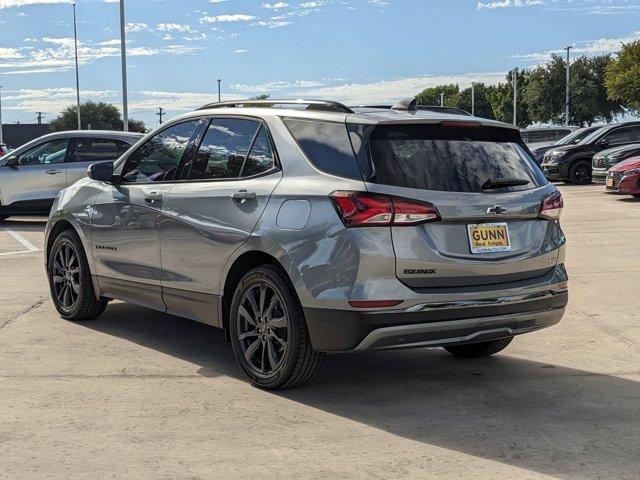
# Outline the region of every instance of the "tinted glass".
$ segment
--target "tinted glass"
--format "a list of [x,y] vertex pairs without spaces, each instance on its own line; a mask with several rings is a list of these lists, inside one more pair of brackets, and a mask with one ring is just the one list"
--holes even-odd
[[630,126],[616,129],[609,133],[604,137],[611,145],[621,144],[635,142],[640,140],[640,126]]
[[568,134],[557,141],[554,145],[565,145],[576,144],[585,138],[595,130],[590,128],[585,128],[583,129],[579,129],[573,132]]
[[[424,125],[379,126],[370,135],[370,150],[375,172],[375,182],[394,186],[450,192],[482,192],[509,191],[531,189],[545,183],[538,170],[517,141],[517,133],[491,128],[457,129]],[[530,184],[499,189],[483,190],[482,186],[490,179],[520,179],[529,180]]]
[[128,149],[130,145],[118,140],[110,139],[88,138],[79,138],[77,142],[76,147],[73,153],[70,157],[69,161],[74,162],[85,162],[98,161],[115,160]]
[[338,176],[361,180],[362,176],[358,168],[345,124],[295,119],[285,119],[284,122],[310,161],[320,170]]
[[122,172],[123,182],[142,182],[165,181],[173,179],[187,145],[198,124],[198,119],[169,127],[151,138],[130,155],[125,164]]
[[242,177],[247,177],[260,174],[269,170],[274,166],[274,158],[268,134],[265,128],[262,126],[259,132],[244,165],[241,174]]
[[57,139],[36,146],[17,156],[18,165],[37,165],[63,163],[65,160],[68,144],[68,139]]
[[229,119],[216,119],[212,120],[201,144],[189,176],[192,179],[214,179],[239,177],[245,159],[257,130],[261,124],[251,120],[227,118]]

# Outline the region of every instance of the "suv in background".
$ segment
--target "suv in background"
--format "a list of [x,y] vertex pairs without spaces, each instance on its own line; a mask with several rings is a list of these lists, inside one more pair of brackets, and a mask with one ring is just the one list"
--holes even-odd
[[537,162],[540,164],[545,153],[549,150],[555,147],[567,145],[573,145],[577,144],[593,132],[602,127],[599,125],[597,126],[592,126],[580,128],[565,136],[551,145],[547,145],[535,148],[531,150]]
[[547,327],[561,321],[567,301],[567,276],[564,265],[565,239],[559,221],[563,205],[560,193],[543,176],[514,127],[491,120],[415,110],[351,109],[337,102],[268,100],[211,104],[165,123],[114,163],[92,165],[89,177],[68,188],[55,202],[46,230],[46,269],[54,305],[63,318],[78,321],[100,316],[110,299],[119,299],[224,328],[239,366],[257,386],[272,389],[292,387],[306,382],[319,367],[326,352],[441,346],[457,357],[476,358],[495,354],[508,346],[514,336]]
[[592,182],[592,159],[595,154],[613,147],[627,145],[640,142],[640,122],[635,121],[609,125],[600,128],[589,135],[576,145],[569,145],[553,148],[544,154],[541,166],[547,178],[553,181],[563,181],[578,184],[587,184]]
[[29,215],[48,214],[53,201],[60,191],[86,176],[88,166],[95,162],[113,161],[124,153],[143,136],[142,134],[110,131],[90,131],[84,130],[59,132],[46,135],[21,146],[0,160],[0,221],[12,215]]
[[640,143],[636,144],[626,145],[605,150],[595,155],[592,160],[592,168],[593,180],[600,182],[605,182],[607,178],[607,171],[615,165],[629,158],[640,155]]
[[552,144],[566,136],[577,129],[579,127],[571,126],[545,126],[543,127],[529,127],[521,130],[521,135],[523,140],[531,150]]

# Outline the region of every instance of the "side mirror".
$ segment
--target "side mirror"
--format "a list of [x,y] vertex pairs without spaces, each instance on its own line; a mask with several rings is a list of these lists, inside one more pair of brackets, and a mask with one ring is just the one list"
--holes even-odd
[[18,165],[18,161],[17,157],[9,157],[4,164],[4,166],[11,167],[17,167]]
[[87,170],[87,174],[89,178],[95,180],[110,183],[115,183],[114,181],[115,179],[113,174],[114,172],[114,167],[112,162],[103,162],[90,165]]
[[609,144],[609,140],[606,138],[602,138],[598,143],[599,145],[604,146],[608,146]]

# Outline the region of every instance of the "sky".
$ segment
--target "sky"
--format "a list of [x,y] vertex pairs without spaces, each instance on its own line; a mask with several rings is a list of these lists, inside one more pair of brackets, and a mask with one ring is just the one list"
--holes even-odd
[[[458,83],[462,89],[474,82],[498,83],[512,67],[529,68],[546,61],[551,54],[571,45],[573,55],[598,55],[616,52],[622,43],[640,39],[640,0],[272,0],[267,2],[247,0],[126,0],[126,38],[130,118],[141,119],[150,127],[158,124],[157,107],[164,107],[168,118],[217,99],[217,78],[222,80],[223,99],[239,99],[266,93],[273,98],[317,98],[337,100],[350,104],[389,102],[414,95],[426,87],[444,83]],[[69,0],[0,0],[0,84],[2,88],[2,114],[4,122],[35,122],[36,112],[43,112],[45,121],[53,119],[61,110],[75,102],[75,82],[72,5]],[[76,0],[79,46],[81,99],[122,104],[120,56],[119,4],[117,0]]]

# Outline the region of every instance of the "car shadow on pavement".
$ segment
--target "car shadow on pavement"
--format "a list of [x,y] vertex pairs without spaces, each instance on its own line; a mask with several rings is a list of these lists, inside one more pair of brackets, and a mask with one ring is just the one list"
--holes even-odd
[[[414,350],[360,353],[328,356],[319,375],[307,385],[296,390],[264,393],[264,402],[275,395],[412,440],[560,478],[575,479],[637,479],[640,471],[640,383],[624,376],[637,375],[638,371],[620,372],[613,376],[521,359],[509,355],[509,351],[491,358],[469,361],[455,359],[442,350]],[[117,302],[99,319],[82,325],[200,365],[202,375],[226,375],[243,379],[222,332],[212,327]]]
[[37,232],[44,231],[47,221],[46,217],[24,217],[18,218],[14,217],[10,217],[0,223],[0,229],[9,229],[18,232],[30,232],[34,231]]

